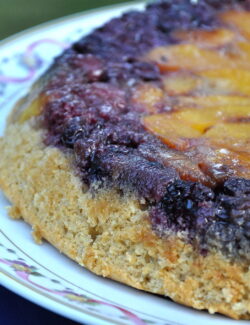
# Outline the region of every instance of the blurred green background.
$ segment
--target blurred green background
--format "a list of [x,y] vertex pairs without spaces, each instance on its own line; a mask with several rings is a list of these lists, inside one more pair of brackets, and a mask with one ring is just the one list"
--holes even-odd
[[123,0],[0,0],[0,40],[15,33],[27,28],[52,19],[78,12],[103,6],[127,2]]

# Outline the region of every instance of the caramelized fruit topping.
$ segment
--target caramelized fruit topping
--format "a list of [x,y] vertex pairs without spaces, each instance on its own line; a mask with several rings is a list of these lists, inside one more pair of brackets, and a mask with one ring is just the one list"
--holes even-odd
[[250,13],[245,11],[235,11],[232,10],[228,11],[224,12],[226,13],[221,14],[221,21],[225,23],[239,31],[242,35],[243,36],[250,40],[250,27],[249,23],[250,17]]

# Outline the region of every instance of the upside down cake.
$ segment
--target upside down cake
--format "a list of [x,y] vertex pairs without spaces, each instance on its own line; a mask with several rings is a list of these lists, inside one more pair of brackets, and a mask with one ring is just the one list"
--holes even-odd
[[112,20],[74,44],[55,60],[52,66],[32,88],[29,94],[16,105],[9,119],[5,135],[0,141],[0,186],[13,204],[9,213],[16,218],[22,218],[32,225],[36,239],[45,238],[62,252],[95,273],[127,284],[139,289],[168,296],[175,301],[199,309],[207,309],[210,313],[219,312],[237,319],[250,319],[250,22],[250,1],[202,0],[198,1],[178,0],[174,1],[159,1],[148,5],[145,11],[132,11]]

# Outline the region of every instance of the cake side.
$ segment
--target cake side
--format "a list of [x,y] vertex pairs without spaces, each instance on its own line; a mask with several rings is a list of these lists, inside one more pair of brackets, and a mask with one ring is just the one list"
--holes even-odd
[[220,312],[237,319],[242,318],[249,318],[250,307],[249,298],[249,283],[250,271],[247,263],[233,263],[218,252],[211,251],[207,256],[202,256],[188,243],[181,233],[173,234],[166,238],[160,238],[152,231],[149,219],[148,212],[143,210],[141,202],[133,194],[122,196],[115,189],[106,191],[101,190],[94,194],[90,189],[83,193],[82,182],[72,172],[72,157],[55,148],[45,147],[42,141],[42,130],[34,129],[34,119],[22,124],[10,124],[7,129],[5,138],[0,141],[0,149],[4,157],[0,162],[0,185],[13,205],[10,210],[10,214],[15,218],[22,218],[27,222],[32,225],[35,238],[39,241],[44,237],[62,252],[95,273],[127,284],[139,289],[167,296],[176,301],[198,309],[208,309],[211,313]]

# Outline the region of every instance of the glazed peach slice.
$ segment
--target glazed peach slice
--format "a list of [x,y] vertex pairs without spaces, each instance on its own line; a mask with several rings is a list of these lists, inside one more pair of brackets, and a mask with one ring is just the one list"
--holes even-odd
[[169,167],[173,167],[178,172],[182,179],[187,180],[194,181],[198,181],[209,186],[213,186],[214,182],[206,175],[202,172],[197,161],[194,161],[183,152],[178,151],[173,149],[171,149],[165,146],[159,147],[152,145],[149,146],[141,144],[139,149],[141,154],[147,159],[159,162],[164,165]]
[[[211,142],[218,145],[222,147],[228,148],[228,149],[240,152],[246,152],[250,154],[250,123],[246,123],[220,123],[216,125],[207,131],[204,135],[204,137],[209,138]],[[249,158],[250,161],[250,155]]]
[[227,56],[235,66],[235,67],[242,68],[249,68],[250,52],[250,44],[249,42],[241,41],[237,41],[224,49],[225,56]]
[[177,109],[185,108],[192,107],[190,108],[214,107],[218,106],[219,107],[230,107],[235,106],[237,107],[246,106],[250,107],[250,97],[237,96],[213,95],[204,95],[200,96],[181,96],[173,99],[173,107]]
[[163,80],[164,89],[167,94],[171,96],[184,95],[191,93],[193,91],[198,88],[201,83],[201,78],[193,74],[189,73],[171,73],[173,74],[169,74],[161,80]]
[[213,181],[219,182],[224,180],[231,176],[239,177],[250,178],[250,167],[249,154],[239,153],[224,147],[219,144],[211,143],[207,142],[205,145],[194,148],[192,159],[198,162],[200,168],[205,174],[210,176]]
[[250,68],[250,63],[249,65],[250,59],[250,42],[238,42],[233,45],[234,46],[228,47],[228,48],[225,53],[226,53],[227,57],[229,57],[235,65],[237,67],[240,69],[245,69],[249,70]]
[[249,25],[250,17],[250,12],[242,11],[227,11],[221,15],[221,20],[231,26],[236,28],[240,33],[248,39],[250,39],[250,23]]
[[[202,137],[205,132],[206,137],[212,138],[207,130],[215,125],[224,121],[229,121],[233,119],[250,119],[250,111],[249,107],[241,107],[226,107],[218,108],[218,107],[202,109],[187,109],[171,113],[160,114],[156,114],[144,117],[143,122],[147,129],[162,139],[162,141],[171,147],[180,150],[187,150],[195,143],[194,139]],[[239,129],[239,125],[243,125],[243,123],[234,123]],[[241,132],[239,130],[239,136],[242,140]],[[227,133],[225,133],[225,137],[227,137]],[[224,138],[224,133],[222,132],[223,136]]]
[[[186,153],[192,160],[197,162],[201,170],[213,180],[217,182],[223,181],[229,176],[233,176],[250,178],[250,155],[249,128],[250,124],[246,123],[227,123],[219,121],[220,122],[210,126],[210,128],[204,130],[202,135]],[[224,111],[224,116],[227,114]]]
[[140,84],[133,90],[132,99],[133,104],[140,110],[145,111],[148,113],[156,113],[163,103],[164,94],[162,89],[153,84]]
[[31,118],[40,114],[43,107],[47,100],[47,97],[44,95],[39,95],[39,96],[32,100],[21,112],[18,119],[19,123],[23,123]]
[[151,132],[161,139],[163,143],[167,144],[170,148],[181,151],[195,164],[198,164],[201,170],[211,177],[212,181],[215,180],[219,181],[225,179],[228,175],[242,177],[250,178],[250,123],[228,123],[227,120],[233,118],[233,119],[242,118],[247,120],[250,116],[250,112],[249,107],[241,106],[243,107],[224,107],[219,109],[218,107],[202,109],[188,109],[172,113],[159,114],[143,117],[143,123],[147,130]]
[[232,42],[236,39],[236,34],[231,30],[223,28],[219,29],[209,30],[194,30],[182,31],[184,30],[177,31],[173,33],[173,37],[180,41],[184,43],[190,43],[195,44],[201,47],[208,48],[214,48],[224,46]]
[[217,69],[204,71],[200,72],[200,75],[204,77],[208,80],[208,83],[213,83],[215,89],[219,89],[223,90],[224,89],[232,93],[243,95],[249,95],[250,93],[250,71],[241,69],[233,69],[228,68],[224,69]]
[[193,128],[201,132],[202,133],[206,131],[210,127],[222,121],[229,121],[235,119],[250,119],[250,107],[245,106],[239,107],[228,106],[226,107],[213,107],[202,109],[188,109],[182,110],[176,113],[174,113],[181,121],[185,122]]
[[197,138],[201,137],[201,132],[195,129],[180,118],[177,114],[172,114],[164,113],[162,114],[156,114],[144,117],[143,119],[143,123],[147,130],[151,132],[157,136],[166,144],[170,147],[179,150],[187,150],[190,146],[190,139]]
[[215,69],[219,69],[224,66],[231,66],[230,60],[222,53],[206,49],[202,49],[197,46],[193,44],[179,44],[181,45],[164,46],[156,48],[149,52],[143,59],[146,60],[153,61],[157,63],[161,71],[165,72],[183,70],[198,71],[202,70]]
[[[215,153],[215,157],[213,159],[216,163],[220,163],[225,165],[232,170],[234,175],[240,177],[250,178],[250,123],[219,123],[210,129],[204,134],[203,138],[206,140],[210,147],[212,147]],[[207,161],[211,161],[211,157],[207,157]]]
[[236,69],[241,69],[246,70],[244,69],[250,70],[250,43],[245,41],[241,41],[237,40],[237,42],[233,42],[224,47],[220,48],[220,52],[224,54],[225,58],[231,63],[227,66],[227,68]]
[[234,45],[237,46],[240,56],[241,59],[250,60],[250,43],[248,42],[239,42]]

